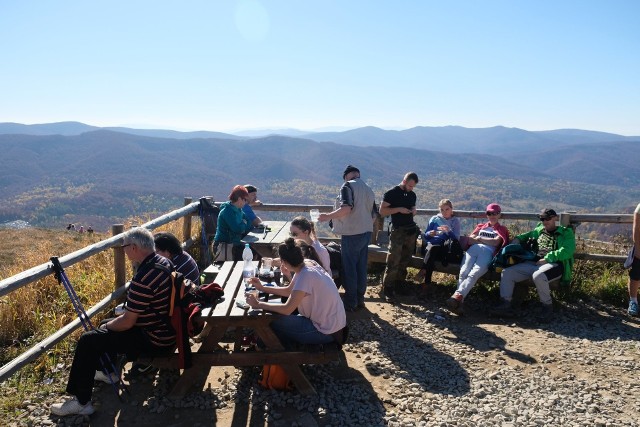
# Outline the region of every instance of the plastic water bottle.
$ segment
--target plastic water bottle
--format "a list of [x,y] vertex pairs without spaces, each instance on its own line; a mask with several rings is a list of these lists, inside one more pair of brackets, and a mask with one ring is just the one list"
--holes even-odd
[[243,269],[243,278],[245,282],[245,287],[250,287],[248,282],[250,278],[255,277],[255,267],[253,263],[253,254],[249,244],[245,244],[245,247],[243,251],[242,256],[244,262]]

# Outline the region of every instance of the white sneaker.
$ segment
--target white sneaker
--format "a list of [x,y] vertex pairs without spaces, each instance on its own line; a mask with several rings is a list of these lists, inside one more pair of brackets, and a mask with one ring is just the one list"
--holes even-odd
[[110,373],[111,380],[103,371],[99,370],[95,372],[94,379],[96,381],[100,381],[109,384],[114,383],[118,383],[120,380],[119,376],[114,373]]
[[76,397],[74,397],[62,403],[56,403],[51,405],[50,410],[52,414],[60,416],[77,415],[90,415],[94,413],[94,409],[90,400],[84,405],[79,403]]

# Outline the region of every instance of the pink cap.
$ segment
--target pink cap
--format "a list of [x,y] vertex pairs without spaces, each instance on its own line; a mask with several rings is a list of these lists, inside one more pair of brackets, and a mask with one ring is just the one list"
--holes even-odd
[[487,204],[486,211],[488,212],[501,213],[501,207],[496,203],[492,203],[488,205]]

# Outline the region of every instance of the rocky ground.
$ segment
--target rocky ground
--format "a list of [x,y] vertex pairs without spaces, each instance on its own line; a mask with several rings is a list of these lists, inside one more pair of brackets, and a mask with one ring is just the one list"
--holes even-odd
[[537,324],[527,312],[517,319],[494,319],[487,316],[486,308],[493,300],[479,295],[469,298],[464,316],[460,317],[441,309],[450,289],[441,289],[427,302],[419,302],[414,295],[400,296],[393,305],[378,299],[379,286],[371,286],[366,310],[350,314],[351,340],[344,348],[346,360],[340,363],[303,368],[318,392],[317,397],[301,397],[295,392],[264,391],[257,383],[260,369],[217,368],[212,370],[205,388],[176,402],[163,397],[176,376],[169,372],[155,373],[128,381],[131,395],[121,404],[108,385],[97,386],[94,401],[97,411],[92,417],[69,417],[60,419],[49,416],[48,405],[62,397],[53,395],[45,404],[25,402],[25,412],[15,420],[8,420],[11,426],[37,425],[236,426],[349,426],[625,426],[640,425],[640,382],[637,375],[640,365],[639,322],[626,316],[625,312],[592,302],[558,305],[555,321],[547,325]]

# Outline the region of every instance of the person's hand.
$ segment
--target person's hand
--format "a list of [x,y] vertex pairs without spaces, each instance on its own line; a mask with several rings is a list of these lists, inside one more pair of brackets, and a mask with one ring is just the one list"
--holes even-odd
[[264,289],[265,289],[260,280],[258,277],[251,277],[250,279],[249,277],[248,283],[250,284],[258,290],[260,291],[264,291]]
[[404,207],[400,207],[397,209],[399,209],[398,213],[405,214],[412,214],[412,210],[409,209]]
[[318,218],[318,221],[321,222],[329,221],[330,220],[329,215],[325,213],[321,213]]
[[247,304],[253,308],[258,308],[259,301],[257,300],[253,294],[246,294],[245,297]]
[[432,237],[436,236],[437,232],[437,230],[430,230],[429,233],[431,237]]
[[417,208],[415,207],[414,206],[411,210],[411,214],[415,216],[416,214],[417,216]]
[[444,225],[439,227],[438,228],[438,229],[444,231],[442,232],[448,233],[450,231],[450,227],[448,225]]
[[539,260],[536,263],[536,265],[542,265],[547,264],[547,261],[543,258]]

